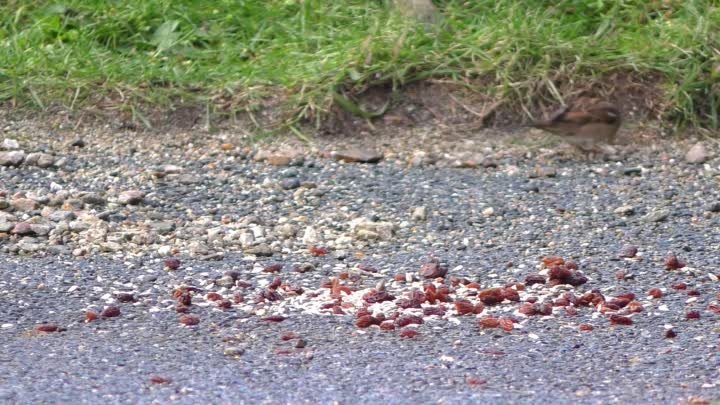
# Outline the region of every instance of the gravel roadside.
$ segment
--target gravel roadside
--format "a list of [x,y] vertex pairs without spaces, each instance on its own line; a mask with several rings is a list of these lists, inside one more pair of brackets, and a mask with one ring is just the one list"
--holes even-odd
[[669,142],[623,152],[620,160],[585,162],[492,137],[475,140],[374,140],[351,146],[319,142],[315,147],[280,142],[243,147],[243,141],[223,134],[203,137],[185,133],[162,139],[145,134],[31,132],[8,126],[0,153],[0,333],[4,336],[0,358],[0,402],[13,403],[361,403],[580,403],[695,404],[720,399],[717,331],[720,194],[717,185],[719,162],[716,149]]

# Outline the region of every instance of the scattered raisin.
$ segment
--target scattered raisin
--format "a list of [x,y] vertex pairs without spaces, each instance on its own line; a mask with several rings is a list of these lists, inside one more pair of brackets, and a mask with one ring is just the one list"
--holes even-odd
[[411,324],[423,324],[424,322],[422,318],[422,317],[414,315],[404,315],[396,320],[396,325],[399,327],[404,327]]
[[480,327],[483,328],[497,328],[500,326],[500,322],[498,318],[490,316],[482,319],[478,321]]
[[488,382],[486,380],[481,378],[475,377],[468,377],[466,378],[466,382],[469,386],[473,386],[475,387],[484,385]]
[[294,332],[284,332],[280,337],[281,340],[286,341],[292,340],[300,337],[299,336],[299,335]]
[[579,330],[584,332],[588,332],[593,330],[594,328],[592,325],[584,323],[579,325]]
[[403,338],[414,338],[419,335],[419,332],[413,329],[405,329],[400,332],[400,337]]
[[271,315],[263,318],[262,319],[263,321],[270,322],[281,322],[288,318],[281,315]]
[[85,312],[85,318],[86,322],[92,322],[98,319],[98,315],[97,312],[90,310],[89,310]]
[[369,304],[372,304],[387,301],[391,301],[396,298],[385,290],[379,291],[373,289],[363,295],[362,299]]
[[223,299],[223,298],[219,293],[213,292],[211,292],[206,295],[206,299],[209,301],[219,301]]
[[613,325],[632,325],[633,323],[632,319],[628,317],[620,315],[614,314],[610,316],[610,323]]
[[716,314],[719,314],[720,316],[720,305],[714,304],[709,304],[708,306],[708,310]]
[[180,323],[187,326],[192,326],[196,325],[200,323],[200,319],[198,316],[190,314],[185,314],[181,316],[180,317]]
[[549,256],[551,257],[546,257],[542,259],[542,263],[543,263],[545,267],[550,267],[556,265],[562,265],[566,262],[563,258],[555,256]]
[[64,331],[64,329],[55,324],[42,324],[35,326],[34,331],[40,333],[51,333]]
[[653,288],[648,291],[648,295],[655,299],[658,299],[662,297],[663,296],[663,292],[658,288]]
[[484,304],[489,305],[493,305],[498,304],[503,301],[505,296],[503,288],[488,288],[490,289],[485,289],[478,292],[478,297]]
[[276,273],[281,271],[284,266],[280,263],[275,263],[264,267],[262,271],[268,273]]
[[115,297],[119,303],[126,303],[135,302],[135,298],[133,294],[131,293],[127,293],[121,292],[123,293],[119,293],[115,294]]
[[621,258],[631,258],[635,257],[638,251],[638,247],[631,245],[626,245],[621,248],[621,249],[618,255]]
[[162,376],[154,375],[149,378],[150,383],[153,384],[159,384],[157,385],[163,384],[167,384],[171,383],[171,380]]
[[441,317],[445,315],[445,311],[446,312],[444,308],[439,306],[436,306],[432,307],[427,307],[423,308],[423,314],[426,316],[436,315]]
[[639,301],[631,301],[627,306],[627,311],[630,313],[638,313],[643,311],[644,309],[642,305]]
[[517,302],[521,299],[520,298],[518,291],[512,288],[504,288],[503,291],[503,297],[504,299],[510,301]]
[[120,313],[121,313],[119,308],[116,306],[112,306],[112,305],[107,307],[102,311],[100,315],[105,318],[119,317]]
[[419,272],[420,276],[428,279],[432,279],[440,277],[444,277],[447,273],[448,269],[445,265],[441,264],[438,259],[432,259],[431,261],[422,265]]
[[276,289],[282,285],[282,281],[281,278],[277,277],[269,284],[267,288],[272,290]]
[[396,327],[394,321],[390,320],[389,321],[385,321],[380,324],[380,329],[383,330],[388,331],[395,330]]
[[675,270],[680,269],[686,266],[686,264],[678,258],[675,254],[671,253],[666,257],[665,262],[665,268],[668,270]]
[[503,329],[504,331],[509,332],[513,330],[514,326],[514,321],[510,318],[506,317],[502,317],[498,319],[499,325],[499,327]]
[[175,258],[171,258],[164,260],[164,267],[169,270],[173,271],[179,269],[179,268],[181,264],[180,260]]
[[532,273],[532,274],[527,275],[525,279],[525,284],[529,286],[531,285],[538,284],[544,284],[547,282],[546,277],[540,274],[536,273]]
[[313,256],[317,257],[326,256],[329,252],[327,248],[315,246],[311,246],[309,249],[309,253]]
[[360,317],[356,321],[355,325],[360,328],[366,328],[372,325],[376,325],[380,323],[376,318],[371,315],[364,315]]
[[459,299],[454,302],[455,308],[458,314],[459,315],[463,315],[470,314],[474,313],[475,309],[475,305],[470,302],[471,301],[460,299]]

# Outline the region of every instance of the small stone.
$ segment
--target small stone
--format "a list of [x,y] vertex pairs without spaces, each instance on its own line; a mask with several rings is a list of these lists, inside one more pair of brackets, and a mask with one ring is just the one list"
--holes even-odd
[[436,156],[431,155],[426,152],[422,151],[415,151],[412,156],[408,160],[408,165],[411,167],[416,167],[427,166],[433,164],[438,160]]
[[427,210],[425,206],[419,206],[414,208],[411,215],[411,219],[414,221],[425,221],[427,218]]
[[293,271],[300,273],[305,273],[310,272],[315,270],[315,268],[313,264],[308,262],[302,262],[304,263],[297,264],[293,266]]
[[30,224],[26,222],[20,222],[16,224],[15,225],[11,232],[13,234],[24,236],[25,235],[30,235],[34,234],[31,224]]
[[17,211],[26,212],[30,212],[38,209],[39,205],[35,200],[27,198],[18,198],[11,201],[11,206]]
[[705,210],[709,212],[716,213],[720,212],[720,202],[714,202],[707,205],[706,204]]
[[202,177],[197,175],[191,174],[181,174],[177,176],[177,182],[184,185],[192,185],[200,183],[203,181]]
[[617,208],[613,211],[616,214],[624,216],[630,216],[634,214],[635,210],[633,206],[628,205],[624,205]]
[[10,138],[5,138],[0,146],[0,149],[5,150],[16,150],[20,148],[20,145],[18,141]]
[[162,235],[166,235],[172,233],[176,228],[175,222],[169,221],[155,221],[150,224],[150,226],[157,234]]
[[479,167],[483,161],[483,157],[478,155],[468,156],[462,157],[456,160],[451,163],[452,167],[459,168],[474,169]]
[[334,153],[332,155],[334,159],[345,162],[350,163],[376,163],[380,162],[384,158],[383,154],[377,151],[369,149],[352,148]]
[[182,172],[183,171],[183,167],[175,165],[170,164],[166,164],[161,167],[163,172],[167,174],[178,174]]
[[220,287],[230,288],[234,286],[236,281],[232,276],[228,275],[224,275],[215,281],[216,282],[214,283]]
[[390,240],[393,238],[396,226],[393,223],[384,221],[372,221],[365,218],[359,218],[351,221],[350,226],[357,238],[363,240],[371,240],[375,239],[386,240]]
[[317,232],[314,227],[310,226],[308,226],[307,228],[306,226],[304,233],[303,232],[302,242],[306,244],[312,244],[318,242],[318,236]]
[[24,160],[26,155],[24,151],[9,151],[7,152],[0,152],[0,166],[19,166]]
[[81,138],[76,138],[75,140],[71,141],[69,145],[72,147],[82,148],[86,146],[86,145],[85,141]]
[[130,191],[125,191],[121,193],[118,197],[118,203],[125,205],[137,205],[141,203],[145,197],[145,193],[141,191],[137,190],[128,190]]
[[640,167],[625,167],[627,168],[623,168],[622,173],[623,175],[628,176],[640,176],[642,173],[642,168]]
[[292,157],[288,155],[278,154],[272,154],[274,155],[270,155],[266,158],[266,162],[271,165],[276,166],[289,166],[292,161]]
[[497,168],[499,165],[496,161],[490,158],[484,158],[480,161],[480,165],[484,168]]
[[226,347],[222,353],[226,356],[233,357],[237,357],[243,355],[245,351],[243,348],[235,346],[229,346],[231,347]]
[[56,222],[65,221],[72,221],[76,219],[76,216],[72,211],[58,210],[49,214],[47,217],[50,221]]
[[54,156],[46,153],[35,152],[28,154],[26,158],[24,163],[27,165],[31,165],[36,166],[42,168],[46,168],[50,167],[54,164],[55,160]]
[[646,215],[644,218],[647,222],[661,222],[666,220],[670,215],[670,211],[666,209],[657,209],[659,210],[654,210]]
[[706,148],[703,142],[698,142],[689,149],[685,156],[685,160],[689,163],[694,164],[698,164],[706,162],[710,157],[709,153]]
[[72,250],[67,246],[63,245],[51,245],[46,248],[48,253],[55,255],[68,255],[72,254]]
[[636,246],[630,245],[626,245],[621,248],[621,249],[618,255],[621,258],[634,258],[638,252],[638,248]]
[[80,196],[81,202],[82,200],[85,204],[92,205],[102,205],[106,204],[106,200],[102,197],[96,193],[90,192],[88,193],[84,193],[84,194]]
[[62,203],[61,207],[62,209],[67,211],[72,210],[82,210],[84,205],[84,204],[81,200],[73,198],[69,198]]
[[427,279],[433,279],[439,277],[444,277],[448,271],[448,267],[437,260],[433,260],[429,262],[422,265],[419,274],[423,277]]
[[375,240],[380,239],[380,235],[377,233],[367,229],[360,229],[355,232],[356,239],[361,240]]
[[117,252],[121,250],[122,250],[122,245],[116,242],[108,241],[109,242],[104,242],[100,243],[100,247],[102,252]]
[[259,245],[248,248],[244,250],[244,254],[253,255],[261,257],[269,257],[273,255],[272,249],[266,244],[259,244]]
[[50,225],[45,224],[41,224],[37,223],[39,224],[31,224],[31,229],[34,234],[40,236],[46,236],[50,233],[51,229],[52,229]]
[[8,221],[9,220],[4,219],[0,219],[0,233],[4,234],[8,233],[12,231],[16,225],[16,223]]
[[91,226],[92,225],[88,223],[83,221],[77,220],[79,221],[73,221],[69,223],[69,227],[70,231],[77,233],[83,232],[88,230]]
[[481,212],[483,216],[488,217],[494,215],[495,211],[493,207],[488,207],[484,209]]
[[554,167],[547,166],[545,167],[537,167],[530,173],[529,177],[532,178],[543,178],[541,177],[553,178],[557,176],[557,169]]
[[298,231],[297,227],[291,224],[287,224],[278,225],[280,226],[276,227],[276,232],[283,238],[287,239],[295,237],[298,232]]
[[280,187],[285,190],[290,190],[299,188],[301,186],[301,182],[299,179],[295,178],[287,178],[280,181]]
[[252,246],[255,242],[255,238],[253,233],[251,232],[246,231],[246,232],[241,233],[238,239],[240,244],[243,248],[248,248]]
[[288,166],[301,166],[305,162],[305,158],[302,153],[304,152],[301,148],[300,150],[290,151],[286,151],[272,152],[264,155],[264,159],[268,164],[281,167]]

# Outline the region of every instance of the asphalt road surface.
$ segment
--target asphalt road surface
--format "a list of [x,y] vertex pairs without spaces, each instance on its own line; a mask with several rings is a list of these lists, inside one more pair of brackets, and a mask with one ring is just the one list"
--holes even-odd
[[[69,160],[58,168],[6,167],[0,173],[12,227],[0,241],[0,404],[707,404],[720,401],[719,308],[720,193],[717,174],[718,160],[689,165],[680,156],[652,151],[627,155],[622,161],[533,160],[520,155],[477,167],[457,168],[385,160],[377,164],[343,163],[313,154],[295,165],[271,165],[245,155],[209,154],[203,159],[180,149],[165,153],[135,150],[117,162],[96,149],[48,148]],[[552,279],[553,265],[585,277],[587,282],[572,286]],[[167,176],[150,167],[174,163],[198,178]],[[16,223],[43,224],[53,211],[76,211],[75,219],[56,216],[45,226],[26,229]],[[115,202],[117,194],[136,188],[144,193],[139,202]],[[604,299],[583,306],[578,299],[593,290]],[[502,290],[501,303],[484,298],[490,288]],[[58,206],[51,203],[61,188],[70,192]],[[480,327],[501,319],[510,329]],[[373,303],[371,294],[392,294],[385,302]],[[472,304],[471,313],[462,315],[457,302]],[[445,278],[425,277],[432,270],[447,271]],[[448,294],[433,301],[429,292],[445,289]],[[563,257],[565,264],[541,261],[550,256]],[[544,283],[530,284],[526,276],[542,277]],[[663,297],[648,295],[656,287]],[[37,205],[16,199],[35,198]]]

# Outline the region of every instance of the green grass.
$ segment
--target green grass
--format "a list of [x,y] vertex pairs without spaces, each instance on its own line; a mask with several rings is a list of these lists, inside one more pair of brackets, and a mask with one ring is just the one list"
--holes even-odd
[[445,19],[438,30],[410,24],[391,11],[389,0],[219,0],[211,2],[196,0],[6,0],[0,7],[0,102],[43,109],[59,104],[71,109],[114,108],[171,108],[180,104],[201,104],[220,110],[250,109],[258,99],[268,95],[284,94],[289,113],[296,118],[321,118],[340,93],[352,94],[377,84],[398,86],[432,77],[467,83],[484,83],[483,92],[517,103],[528,103],[535,97],[562,96],[553,92],[562,82],[596,80],[618,73],[658,76],[669,118],[679,122],[718,128],[720,89],[720,3],[712,0],[614,0],[567,0],[561,1],[513,0],[437,1]]

